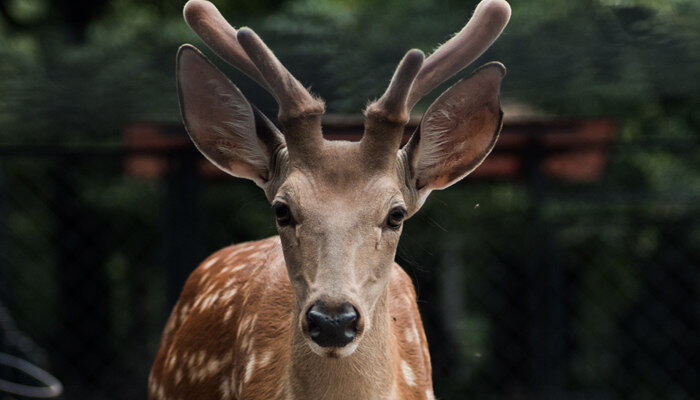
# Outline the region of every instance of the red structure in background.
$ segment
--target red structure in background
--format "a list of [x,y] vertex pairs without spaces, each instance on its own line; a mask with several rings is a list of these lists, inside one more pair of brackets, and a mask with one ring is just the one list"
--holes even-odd
[[[572,182],[592,182],[600,177],[605,167],[609,147],[617,131],[617,123],[609,119],[564,119],[544,117],[518,117],[508,118],[508,110],[500,137],[492,153],[481,166],[470,175],[470,179],[511,180],[526,177],[533,151],[537,151],[537,162],[544,178]],[[145,178],[158,178],[168,169],[168,161],[156,153],[163,151],[187,150],[194,147],[181,124],[141,122],[129,125],[124,133],[127,149],[134,150],[125,160],[125,170],[128,175]],[[324,136],[331,140],[360,140],[363,132],[363,118],[358,115],[343,115],[331,114],[324,117]],[[213,179],[229,177],[202,157],[199,167],[202,176]],[[407,127],[404,142],[408,139],[420,121],[420,117],[413,117]],[[148,154],[148,150],[152,150],[154,154]]]
[[[597,181],[603,174],[612,142],[618,129],[615,121],[607,119],[574,119],[554,118],[526,112],[514,112],[506,106],[504,124],[501,135],[492,153],[467,180],[520,181],[525,183],[529,200],[523,216],[529,223],[520,234],[530,239],[527,249],[523,249],[522,260],[503,267],[516,273],[504,275],[502,285],[509,290],[512,302],[503,318],[510,323],[501,327],[504,331],[521,333],[515,339],[494,335],[494,348],[505,346],[521,350],[517,365],[509,370],[512,382],[533,382],[533,393],[565,393],[567,382],[566,366],[572,365],[568,348],[571,337],[571,323],[566,304],[570,301],[568,272],[557,255],[557,238],[543,215],[541,207],[550,181],[584,183]],[[163,181],[162,217],[166,224],[163,237],[169,303],[174,304],[183,283],[198,260],[196,254],[201,238],[197,233],[200,207],[198,200],[201,180],[229,177],[199,155],[180,124],[135,123],[126,130],[126,173],[133,176]],[[457,300],[446,305],[437,294],[454,292],[446,281],[462,282],[462,265],[457,255],[456,262],[439,262],[441,273],[435,275],[431,269],[415,268],[413,279],[422,292],[421,312],[435,342],[448,344],[431,349],[434,365],[449,369],[460,364],[450,350],[458,341],[453,327],[442,317],[445,307],[455,310],[462,306]],[[330,140],[360,140],[364,129],[362,116],[328,115],[324,119],[324,135]],[[408,139],[420,121],[418,116],[407,126],[404,142]]]

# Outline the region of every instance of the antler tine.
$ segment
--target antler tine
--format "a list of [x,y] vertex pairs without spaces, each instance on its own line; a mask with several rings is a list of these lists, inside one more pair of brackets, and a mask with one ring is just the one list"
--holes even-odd
[[323,102],[313,97],[288,71],[254,31],[244,26],[238,32],[237,37],[243,48],[270,86],[272,93],[279,105],[279,120],[283,122],[307,116],[320,115],[325,111]]
[[238,42],[236,29],[231,26],[212,3],[202,0],[189,0],[184,7],[183,12],[185,20],[193,30],[207,45],[211,49],[224,60],[244,73],[271,93],[270,87],[259,71]]
[[420,99],[446,80],[470,64],[491,46],[504,29],[510,17],[511,10],[507,0],[483,0],[478,4],[472,17],[463,29],[452,38],[442,45],[426,59],[416,79],[408,99],[407,104],[409,112]]
[[409,112],[406,101],[416,77],[420,70],[424,60],[424,55],[422,51],[415,49],[408,51],[399,64],[385,93],[376,101],[369,105],[366,110],[365,134],[362,140],[362,146],[371,149],[368,154],[375,155],[384,151],[394,153],[400,144],[405,125],[409,118]]
[[303,158],[315,154],[323,140],[321,132],[321,116],[324,111],[324,103],[310,94],[287,70],[254,32],[248,28],[234,29],[224,18],[212,3],[202,0],[189,0],[185,6],[183,12],[185,19],[190,26],[214,52],[229,63],[243,72],[262,86],[275,98],[279,106],[279,120],[284,128],[284,133],[290,153],[298,154]]
[[317,154],[323,144],[323,137],[321,131],[321,117],[325,110],[324,102],[312,96],[288,71],[259,37],[256,33],[247,27],[242,27],[237,34],[238,41],[262,75],[269,84],[271,91],[279,106],[278,119],[283,127],[288,149],[292,158],[303,160],[312,160]]
[[414,81],[422,66],[425,57],[423,52],[417,49],[411,49],[404,57],[397,68],[387,89],[381,98],[375,104],[390,114],[398,116],[402,118],[407,118],[406,101]]

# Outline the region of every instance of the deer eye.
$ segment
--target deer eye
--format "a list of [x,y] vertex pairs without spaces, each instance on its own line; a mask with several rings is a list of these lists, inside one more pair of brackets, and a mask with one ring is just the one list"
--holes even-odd
[[280,226],[284,226],[290,224],[292,220],[290,208],[287,204],[281,202],[277,202],[273,204],[273,208],[277,222]]
[[402,207],[393,207],[389,213],[387,219],[387,226],[393,229],[398,229],[401,225],[406,215],[406,210]]

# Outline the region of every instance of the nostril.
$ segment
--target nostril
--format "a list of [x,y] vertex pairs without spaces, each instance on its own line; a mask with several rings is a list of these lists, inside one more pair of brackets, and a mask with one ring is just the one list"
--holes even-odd
[[320,336],[321,332],[320,327],[319,329],[316,325],[315,327],[310,327],[309,332],[309,334],[312,339],[316,339]]
[[309,330],[309,335],[313,340],[319,337],[321,333],[321,322],[324,317],[322,313],[314,309],[316,306],[311,308],[307,314],[307,319]]
[[353,341],[357,334],[357,324],[359,315],[355,307],[348,303],[344,303],[334,312],[329,312],[325,303],[317,302],[309,309],[306,315],[309,337],[318,344],[324,347],[342,347]]
[[339,325],[346,327],[350,327],[355,326],[358,318],[358,314],[354,306],[353,306],[348,303],[343,303],[343,312],[336,317]]

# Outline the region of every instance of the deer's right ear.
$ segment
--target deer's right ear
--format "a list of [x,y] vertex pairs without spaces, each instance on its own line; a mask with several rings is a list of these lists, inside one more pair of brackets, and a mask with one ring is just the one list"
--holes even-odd
[[181,113],[188,133],[195,145],[203,155],[219,168],[232,175],[253,180],[259,186],[265,188],[274,168],[271,164],[275,152],[284,148],[284,138],[275,126],[247,101],[239,89],[198,50],[190,45],[182,45],[178,51],[176,71]]
[[418,129],[401,152],[408,174],[410,190],[415,194],[417,209],[421,205],[431,191],[445,188],[460,180],[478,167],[494,147],[502,126],[502,113],[499,100],[500,83],[505,73],[505,68],[501,63],[491,62],[478,69],[469,77],[461,80],[442,94],[426,111]]

